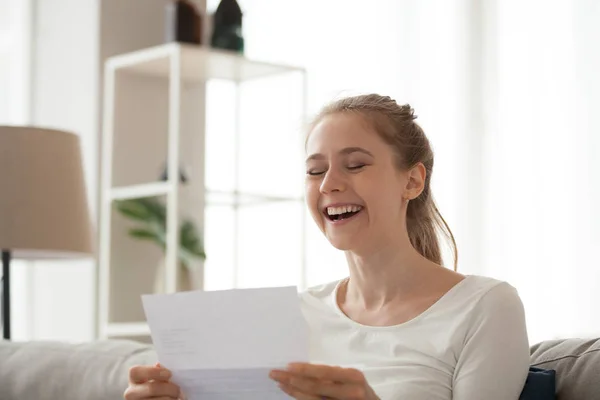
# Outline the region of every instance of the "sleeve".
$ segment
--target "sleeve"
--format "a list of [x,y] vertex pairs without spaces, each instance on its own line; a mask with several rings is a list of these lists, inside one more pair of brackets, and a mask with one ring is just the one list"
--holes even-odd
[[523,305],[515,289],[507,283],[502,282],[491,289],[481,298],[473,311],[466,333],[464,345],[458,359],[453,378],[453,400],[518,400],[525,384],[530,364],[529,346]]

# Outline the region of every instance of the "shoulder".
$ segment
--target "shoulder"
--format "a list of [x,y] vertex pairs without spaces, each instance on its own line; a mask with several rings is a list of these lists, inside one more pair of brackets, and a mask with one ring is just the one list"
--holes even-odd
[[451,316],[454,323],[460,331],[467,332],[478,329],[483,325],[498,323],[511,323],[524,324],[524,311],[522,302],[516,289],[508,282],[487,277],[474,275],[467,275],[463,280],[447,293],[445,301],[440,309],[443,317]]
[[[516,399],[523,388],[530,362],[528,337],[523,307],[516,289],[507,282],[481,277],[471,280],[472,292],[477,293],[467,323],[464,327],[463,334],[458,343],[459,349],[453,380],[453,395],[457,398]],[[503,384],[500,388],[497,384],[498,377],[502,377]]]
[[337,280],[310,287],[299,293],[300,304],[305,316],[309,319],[331,315],[335,315],[337,312],[337,307],[335,298],[338,285],[339,285],[342,280]]
[[493,307],[507,301],[516,302],[520,303],[520,299],[517,290],[508,282],[488,277],[475,275],[467,275],[460,285],[462,286],[461,295],[466,300],[475,308],[486,308]]
[[485,326],[489,326],[490,330],[512,326],[521,330],[525,330],[525,314],[523,304],[516,288],[507,282],[486,277],[478,276],[468,276],[465,281],[465,288],[464,295],[469,304],[468,308],[468,322],[467,331],[472,333],[481,329]]
[[329,301],[335,294],[336,290],[338,286],[342,280],[333,281],[310,287],[299,293],[300,300],[303,302],[307,302],[312,303],[316,302],[320,303]]

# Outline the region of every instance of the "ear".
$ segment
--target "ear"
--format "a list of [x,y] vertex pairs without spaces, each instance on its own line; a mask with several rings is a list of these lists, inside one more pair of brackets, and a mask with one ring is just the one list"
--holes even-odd
[[408,170],[407,173],[408,180],[405,189],[404,197],[410,200],[417,198],[422,192],[424,190],[426,178],[426,169],[424,165],[419,162]]

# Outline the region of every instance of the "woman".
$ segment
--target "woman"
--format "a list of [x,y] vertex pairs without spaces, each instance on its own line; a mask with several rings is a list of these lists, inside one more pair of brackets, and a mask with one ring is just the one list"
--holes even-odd
[[[306,143],[307,157],[306,197],[313,219],[333,246],[345,252],[349,269],[349,278],[310,289],[301,295],[303,311],[311,331],[311,363],[293,363],[284,370],[273,370],[270,375],[285,393],[298,400],[318,399],[501,400],[518,399],[525,382],[529,366],[529,350],[523,306],[515,289],[505,282],[478,276],[464,276],[442,267],[441,249],[436,233],[441,231],[450,239],[456,259],[456,248],[452,234],[434,203],[430,186],[434,155],[424,132],[415,122],[413,111],[408,105],[400,106],[392,99],[373,94],[342,99],[326,107],[312,124]],[[177,386],[167,381],[171,373],[158,365],[131,368],[130,385],[125,394],[127,400],[155,398],[176,399],[180,395]]]

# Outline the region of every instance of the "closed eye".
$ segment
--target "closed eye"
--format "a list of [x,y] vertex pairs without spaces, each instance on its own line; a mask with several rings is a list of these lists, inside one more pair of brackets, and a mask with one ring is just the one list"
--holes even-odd
[[[308,172],[307,170],[307,175],[314,176],[318,176],[323,174],[327,171],[321,170],[309,170]],[[353,171],[357,171],[365,167],[367,165],[365,164],[359,164],[357,165],[352,165],[347,167],[348,170]]]
[[353,165],[348,167],[349,170],[358,170],[366,166],[365,164],[360,164],[358,165]]

